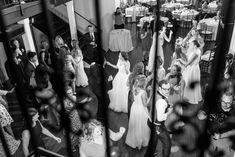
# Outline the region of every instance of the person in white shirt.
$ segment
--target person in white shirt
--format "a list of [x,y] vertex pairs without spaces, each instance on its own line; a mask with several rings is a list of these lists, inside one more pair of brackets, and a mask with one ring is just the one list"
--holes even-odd
[[[171,109],[167,99],[168,99],[170,89],[170,85],[167,80],[161,80],[158,84],[158,90],[156,94],[156,98],[155,109],[156,110],[154,118],[148,120],[148,124],[151,128],[151,121],[153,121],[154,125],[154,138],[150,140],[152,140],[152,144],[153,152],[155,152],[157,147],[158,140],[160,140],[162,143],[162,157],[168,157],[170,156],[171,142],[170,136],[165,126],[165,121],[170,113],[172,113],[172,109]],[[152,154],[148,154],[151,152],[149,151],[148,150],[144,157],[148,157],[153,155]]]

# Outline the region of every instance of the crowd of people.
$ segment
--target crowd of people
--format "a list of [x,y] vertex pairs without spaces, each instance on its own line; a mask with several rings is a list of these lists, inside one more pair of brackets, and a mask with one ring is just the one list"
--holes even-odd
[[[140,150],[144,147],[147,147],[152,140],[152,147],[155,155],[161,152],[161,157],[169,157],[176,137],[172,131],[172,123],[177,121],[179,115],[185,115],[185,109],[181,106],[176,107],[177,102],[183,102],[191,105],[192,108],[201,108],[197,115],[199,122],[209,118],[211,127],[207,130],[214,138],[213,144],[211,149],[216,149],[222,147],[215,141],[235,134],[234,128],[228,128],[225,121],[233,115],[233,89],[231,85],[231,80],[235,77],[234,64],[234,57],[231,53],[226,56],[226,65],[224,73],[225,89],[221,94],[221,100],[216,109],[209,116],[203,105],[203,99],[201,83],[201,73],[199,64],[205,44],[204,39],[200,36],[200,32],[197,28],[198,23],[194,19],[192,28],[184,38],[176,38],[174,46],[174,51],[170,65],[166,70],[163,65],[166,61],[164,57],[165,52],[163,46],[165,41],[171,42],[174,33],[168,28],[166,23],[159,23],[157,28],[153,23],[146,22],[142,25],[140,37],[143,55],[143,61],[134,65],[131,71],[128,53],[124,52],[119,52],[118,60],[116,65],[104,59],[104,65],[100,63],[97,47],[97,34],[92,26],[88,26],[88,31],[80,44],[78,40],[73,40],[67,45],[60,36],[56,36],[54,40],[54,45],[50,45],[46,40],[41,41],[41,47],[40,52],[25,51],[20,46],[19,41],[15,40],[11,41],[11,54],[12,58],[5,63],[6,70],[13,88],[8,91],[0,90],[0,118],[2,132],[4,135],[11,155],[16,157],[27,156],[33,152],[35,145],[54,151],[60,154],[66,155],[65,131],[60,129],[64,124],[61,120],[61,111],[64,109],[70,120],[70,132],[69,136],[72,143],[72,152],[80,154],[79,147],[81,144],[81,136],[79,132],[84,131],[86,117],[86,113],[81,108],[84,104],[88,104],[87,110],[91,112],[91,117],[96,119],[103,114],[104,106],[107,105],[109,109],[118,112],[126,113],[128,116],[128,126],[126,130],[125,143],[132,148]],[[10,125],[14,121],[8,111],[8,104],[1,96],[14,92],[19,86],[24,93],[27,111],[30,118],[30,125],[25,122],[20,139],[16,139]],[[101,81],[97,73],[101,68],[105,68],[108,66],[118,71],[114,77],[105,73],[105,83],[108,85],[107,94],[110,104],[101,104],[103,98],[100,90],[90,85],[91,77],[95,80],[98,85]],[[114,29],[121,29],[125,28],[122,14],[119,7],[114,14],[115,20]],[[111,139],[119,140],[123,136],[125,129],[122,128],[116,137],[110,129]],[[0,141],[0,157],[7,156],[4,152],[2,143]],[[91,74],[89,79],[85,70],[85,65],[90,68]],[[187,128],[187,124],[182,122],[177,125],[177,128]],[[234,152],[224,147],[225,153],[233,155]],[[151,131],[154,131],[154,138],[150,139]],[[94,107],[94,102],[96,98],[98,107]],[[150,156],[148,149],[145,154],[146,157]],[[60,98],[62,92],[67,97]],[[150,130],[152,122],[154,126],[154,130]],[[160,141],[162,145],[160,149],[157,147]],[[153,75],[156,69],[156,77]],[[152,112],[156,113],[152,118]],[[60,133],[54,131],[59,129]],[[33,135],[29,132],[34,131]],[[64,103],[64,107],[60,106]],[[36,141],[34,137],[38,137]],[[93,123],[101,125],[96,122]]]

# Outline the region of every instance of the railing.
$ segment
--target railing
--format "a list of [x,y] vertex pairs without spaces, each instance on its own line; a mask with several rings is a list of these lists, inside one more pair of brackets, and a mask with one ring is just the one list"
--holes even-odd
[[[76,11],[74,11],[75,15],[78,16],[86,21],[91,25],[92,25],[96,28],[98,28],[98,26],[92,22],[82,15]],[[66,6],[66,4],[63,5]]]
[[[213,65],[213,70],[210,84],[206,93],[204,106],[208,115],[210,114],[212,110],[219,101],[220,97],[219,93],[223,90],[219,85],[221,84],[221,77],[219,77],[223,72],[225,61],[225,55],[224,51],[226,43],[226,36],[228,33],[227,25],[225,25],[224,32],[219,35],[221,39],[216,50],[215,59]],[[195,105],[182,102],[175,103],[174,111],[179,118],[178,122],[184,122],[184,125],[188,125],[198,134],[198,138],[194,141],[190,141],[196,147],[189,148],[183,143],[179,144],[183,150],[189,153],[199,150],[199,157],[204,157],[204,153],[208,151],[210,144],[211,135],[208,134],[209,122],[209,117],[205,120],[206,124],[199,128],[193,123],[192,119],[198,116],[199,110],[181,114],[176,110],[178,106],[190,110],[190,106]],[[58,103],[61,108],[59,114],[61,117],[61,122],[62,126],[58,129],[65,130],[68,157],[72,157],[70,133],[72,132],[70,126],[70,120],[66,111],[65,113],[64,103],[65,98],[69,98],[65,91],[65,77],[61,66],[65,64],[54,57],[57,56],[55,48],[52,46],[51,50],[53,58],[53,67],[54,71],[52,80],[55,85],[55,92],[58,99]],[[25,89],[24,84],[17,78],[15,65],[11,53],[6,53],[8,60],[9,58],[10,69],[13,73],[16,80],[16,92],[20,105],[23,114],[26,119],[27,125],[31,135],[36,157],[41,155],[51,157],[59,157],[60,155],[51,152],[38,147],[36,141],[40,137],[36,137],[31,126],[30,116],[27,112],[27,105],[28,103],[25,96],[25,92],[21,89]],[[100,104],[105,105],[104,111],[105,119],[104,119],[106,138],[107,157],[111,156],[109,141],[108,119],[109,119],[107,112],[108,112],[106,94],[104,69],[101,68],[100,78],[101,78],[102,98]],[[46,25],[48,29],[50,45],[52,45],[53,45],[54,30],[52,24],[51,16],[48,11],[48,7],[47,0],[42,0],[42,7],[45,13]],[[159,126],[160,124],[156,126],[151,122],[151,140],[147,151],[149,154],[145,157],[153,157],[154,151],[156,148],[153,147],[153,139],[160,135],[162,130]],[[95,0],[95,13],[97,21],[98,33],[97,47],[100,52],[102,47],[101,32],[100,28],[101,24],[100,13],[99,0]],[[155,56],[153,87],[152,116],[155,117],[155,107],[157,88],[158,83],[157,81],[157,54]],[[2,14],[0,10],[0,22],[1,26],[0,28],[3,34],[4,41],[6,52],[11,52],[12,50],[9,44],[10,39],[6,32],[6,28]],[[88,112],[80,115],[80,116],[86,120],[90,118],[87,107],[74,101],[75,107],[71,110],[78,109],[82,112]],[[3,129],[0,129],[0,139],[6,153],[7,157],[11,156],[3,132],[2,134]],[[157,15],[156,30],[160,28],[160,22],[159,4],[157,7]],[[179,130],[175,129],[173,124],[173,133],[178,134],[187,134],[183,132],[188,130]],[[235,8],[227,7],[228,12],[225,17],[225,23],[228,23],[229,11]],[[104,58],[103,54],[99,53],[99,59],[102,64],[104,63]],[[156,31],[156,46],[158,43],[158,31]],[[215,152],[211,152],[212,156],[221,156]],[[192,82],[192,88],[199,83],[200,82]],[[112,152],[112,156],[118,155],[117,152]],[[43,99],[42,103],[49,103],[45,99]],[[158,87],[165,91],[167,89],[162,87]],[[231,119],[230,123],[234,123],[234,119]],[[155,53],[158,54],[158,49],[156,48]],[[39,91],[43,87],[39,87]],[[231,0],[227,1],[231,3]],[[92,25],[96,25],[90,22]],[[85,19],[87,18],[81,16]]]
[[39,1],[37,0],[1,0],[0,3],[1,8],[6,8],[11,7],[15,5],[18,5],[24,2],[27,3],[28,2]]

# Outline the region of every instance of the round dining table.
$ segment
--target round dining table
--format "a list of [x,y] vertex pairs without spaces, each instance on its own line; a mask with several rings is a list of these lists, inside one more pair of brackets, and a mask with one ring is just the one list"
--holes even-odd
[[173,3],[169,2],[171,3],[164,3],[162,6],[163,10],[166,11],[172,11],[176,9],[179,9],[184,7],[184,5],[180,3]]
[[125,12],[126,16],[131,16],[132,18],[132,22],[135,22],[136,21],[136,17],[139,16],[145,16],[148,12],[149,11],[148,8],[140,5],[136,5],[132,6],[128,8],[125,9]]
[[[149,22],[149,23],[154,20],[154,17],[152,16],[147,16],[140,18],[139,24],[141,25],[139,26],[143,26],[145,22]],[[165,23],[169,21],[169,18],[165,17],[162,17],[161,15],[160,20],[163,21]]]
[[213,18],[205,18],[207,19],[203,19],[199,21],[198,25],[198,29],[201,29],[202,24],[205,23],[206,25],[206,30],[212,32],[212,40],[214,41],[216,40],[217,32],[218,32],[219,20],[217,20]]
[[184,9],[179,9],[172,11],[173,18],[183,20],[193,20],[199,13],[199,12],[193,9],[189,9],[183,8]]

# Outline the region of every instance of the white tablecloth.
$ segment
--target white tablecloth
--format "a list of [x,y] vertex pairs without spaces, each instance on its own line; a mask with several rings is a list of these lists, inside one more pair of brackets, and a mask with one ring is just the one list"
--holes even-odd
[[130,7],[125,9],[125,12],[126,16],[127,16],[131,15],[132,17],[132,22],[135,22],[136,20],[136,16],[145,16],[146,14],[147,12],[148,14],[148,8],[143,6],[137,5]]
[[190,2],[190,0],[176,0],[176,3],[189,4]]
[[162,6],[163,10],[173,11],[173,10],[182,8],[185,6],[183,4],[179,3],[164,3]]
[[191,19],[191,20],[195,18],[195,16],[199,14],[199,12],[195,10],[191,9],[192,10],[186,9],[185,8],[183,9],[172,11],[172,14],[174,18],[183,20],[190,19]]
[[[149,22],[149,23],[153,20],[154,20],[153,16],[149,16],[141,18],[139,23],[142,27],[145,22]],[[169,20],[169,18],[165,17],[160,17],[160,20],[164,22],[168,22]]]
[[217,6],[216,1],[214,1],[208,4],[208,8],[203,10],[205,12],[209,13],[213,13],[217,12],[218,4]]
[[133,46],[132,42],[131,35],[130,31],[125,29],[116,29],[118,30],[113,30],[110,32],[109,41],[109,48],[111,51],[115,51],[130,52],[132,49],[133,51]]
[[214,18],[206,18],[208,19],[203,19],[199,21],[198,28],[201,29],[201,24],[204,23],[206,24],[207,28],[207,30],[212,32],[212,40],[216,40],[217,32],[218,32],[219,20],[215,20]]

